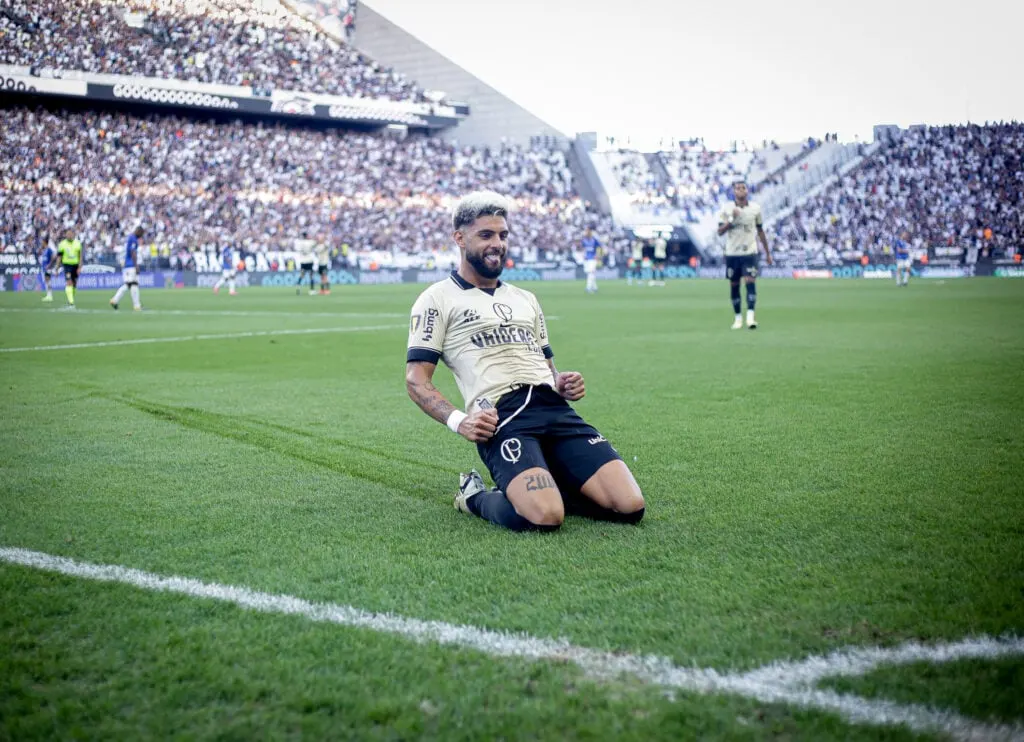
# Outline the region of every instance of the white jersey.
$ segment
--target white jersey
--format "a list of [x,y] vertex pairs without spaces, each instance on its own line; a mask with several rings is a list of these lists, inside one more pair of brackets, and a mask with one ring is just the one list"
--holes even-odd
[[546,359],[553,357],[543,314],[536,297],[530,292],[502,282],[491,293],[473,286],[453,271],[450,277],[432,285],[422,292],[412,308],[407,357],[408,361],[444,362],[452,370],[468,413],[496,405],[501,397],[523,385],[553,385],[553,376]]
[[[756,255],[758,251],[756,235],[756,228],[762,226],[762,211],[760,205],[753,202],[748,201],[745,207],[739,207],[733,202],[728,202],[720,213],[718,219],[718,224],[733,223],[734,227],[725,233],[726,242],[724,252],[726,256]],[[740,208],[740,214],[737,218],[733,216],[734,208]]]
[[315,259],[314,253],[315,241],[307,239],[298,239],[295,243],[295,248],[298,255],[298,260],[300,264],[313,263]]
[[325,267],[329,267],[331,262],[330,253],[330,248],[324,243],[316,244],[315,254],[318,266]]

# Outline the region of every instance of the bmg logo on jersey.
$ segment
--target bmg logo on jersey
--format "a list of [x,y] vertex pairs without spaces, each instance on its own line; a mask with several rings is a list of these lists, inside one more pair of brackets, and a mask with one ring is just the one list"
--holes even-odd
[[432,308],[428,308],[424,314],[420,314],[412,315],[410,323],[410,333],[414,334],[418,332],[422,325],[423,331],[421,337],[423,341],[430,341],[435,331],[436,319],[439,315],[439,310]]
[[521,456],[521,441],[517,438],[510,438],[503,441],[500,446],[500,453],[503,459],[508,462],[514,464],[520,460]]

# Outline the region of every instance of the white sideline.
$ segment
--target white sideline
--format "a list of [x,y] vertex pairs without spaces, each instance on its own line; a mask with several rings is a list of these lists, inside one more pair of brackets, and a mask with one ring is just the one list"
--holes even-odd
[[925,661],[942,662],[968,658],[993,658],[1024,655],[1024,639],[1015,637],[996,639],[983,636],[943,645],[906,644],[893,648],[854,648],[795,662],[777,662],[760,669],[743,673],[724,673],[711,668],[683,668],[664,657],[616,654],[575,646],[565,640],[547,639],[450,624],[367,612],[350,606],[311,602],[291,596],[263,593],[243,587],[208,583],[177,576],[166,577],[120,566],[98,565],[19,548],[0,548],[0,561],[98,581],[122,583],[144,589],[223,601],[261,612],[297,615],[316,621],[368,629],[396,635],[420,643],[431,642],[476,650],[492,656],[573,662],[592,678],[607,679],[627,674],[656,685],[689,692],[733,694],[767,703],[778,703],[835,713],[850,722],[880,726],[903,725],[916,732],[939,732],[960,740],[1024,740],[1024,724],[990,724],[947,711],[866,698],[814,688],[813,684],[826,677],[863,675],[879,666]]
[[[390,318],[407,317],[409,313],[381,312],[300,312],[256,310],[251,311],[239,310],[183,310],[161,309],[146,309],[144,315],[208,316],[275,317],[323,317],[342,318],[347,317],[370,318]],[[64,306],[56,307],[20,308],[0,308],[0,313],[63,313]],[[131,315],[129,310],[120,315],[109,309],[87,309],[77,308],[73,314],[100,314],[112,317]]]
[[4,348],[0,348],[0,353],[65,350],[89,348],[178,342],[212,340],[244,338],[268,336],[355,332],[397,329],[404,329],[407,325],[383,325],[377,326],[342,327],[331,328],[291,329],[183,336],[133,339],[57,345]]

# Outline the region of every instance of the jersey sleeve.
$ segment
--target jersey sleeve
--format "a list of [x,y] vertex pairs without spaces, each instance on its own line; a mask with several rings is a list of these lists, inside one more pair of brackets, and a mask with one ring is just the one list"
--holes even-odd
[[538,343],[542,350],[544,357],[548,359],[552,358],[554,354],[550,345],[545,317],[541,308],[535,296],[531,296],[536,311],[536,315],[534,333]]
[[407,362],[423,361],[436,364],[441,359],[446,331],[446,317],[435,293],[428,290],[422,293],[414,304],[411,312],[409,338],[407,348]]
[[763,223],[762,218],[762,211],[759,206],[755,218],[755,223],[757,227],[761,227]]

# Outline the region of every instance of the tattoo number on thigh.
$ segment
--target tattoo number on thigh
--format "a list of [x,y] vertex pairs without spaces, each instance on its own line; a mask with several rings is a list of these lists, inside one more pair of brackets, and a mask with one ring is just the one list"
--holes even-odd
[[552,477],[547,474],[543,474],[539,475],[530,475],[526,477],[526,491],[534,491],[551,488],[555,488],[555,483]]

